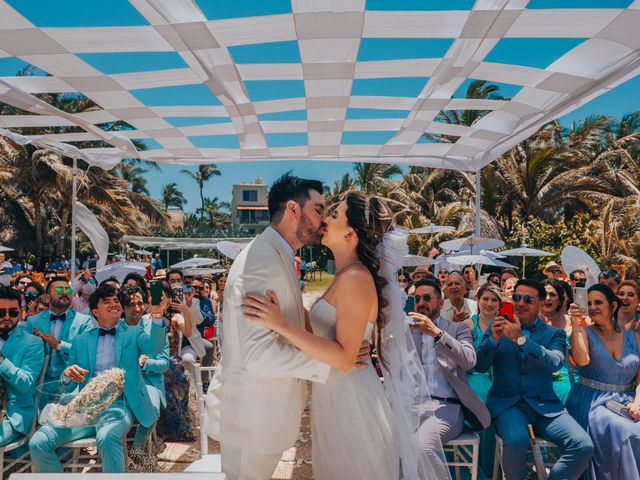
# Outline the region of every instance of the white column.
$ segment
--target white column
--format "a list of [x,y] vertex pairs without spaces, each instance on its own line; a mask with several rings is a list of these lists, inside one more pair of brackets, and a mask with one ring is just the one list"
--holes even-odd
[[476,223],[475,228],[475,235],[479,237],[481,236],[481,170],[477,170],[475,174],[476,190],[476,206],[475,219]]
[[72,188],[72,203],[71,207],[72,211],[71,213],[72,217],[71,234],[71,279],[75,278],[76,270],[76,235],[77,231],[76,220],[76,213],[77,191],[77,159],[73,158]]

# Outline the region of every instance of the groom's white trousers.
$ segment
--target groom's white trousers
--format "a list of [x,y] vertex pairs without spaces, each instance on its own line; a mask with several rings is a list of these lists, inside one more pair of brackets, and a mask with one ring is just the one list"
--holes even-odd
[[227,480],[270,480],[277,466],[282,454],[268,455],[259,454],[255,452],[225,443],[221,443],[221,452],[222,470]]

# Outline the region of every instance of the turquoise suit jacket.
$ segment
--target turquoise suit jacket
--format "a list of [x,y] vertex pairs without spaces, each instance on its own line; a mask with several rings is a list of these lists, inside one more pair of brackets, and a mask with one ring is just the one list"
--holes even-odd
[[[68,364],[69,357],[73,340],[77,335],[92,327],[93,321],[91,317],[68,309],[66,319],[63,324],[59,340],[61,341],[60,349],[51,351],[49,345],[45,343],[44,347],[46,352],[50,357],[46,378],[58,380]],[[29,333],[33,333],[34,325],[41,333],[51,334],[50,309],[35,315],[27,318],[25,329]]]
[[[126,322],[122,321],[117,325],[115,339],[115,367],[125,370],[124,387],[124,396],[127,404],[141,425],[147,427],[151,425],[157,420],[155,411],[152,406],[139,364],[139,358],[141,354],[153,355],[162,351],[165,334],[165,326],[166,322],[162,319],[162,324],[153,323],[148,334],[141,328],[127,328]],[[82,389],[94,375],[97,350],[99,329],[95,326],[78,335],[73,342],[68,364],[70,366],[76,364],[89,372],[78,388]]]
[[42,370],[45,356],[42,347],[42,340],[37,337],[26,332],[23,326],[17,325],[3,346],[1,353],[5,358],[0,364],[0,376],[3,380],[7,397],[7,415],[11,425],[17,432],[25,435],[29,433],[35,413],[35,399],[39,376]]
[[487,328],[477,352],[476,371],[486,372],[493,366],[493,382],[488,394],[486,403],[493,419],[499,414],[523,400],[539,414],[548,417],[555,417],[565,412],[565,408],[553,389],[553,373],[559,371],[563,365],[565,356],[566,332],[546,324],[538,317],[535,329],[530,333],[522,351],[515,342],[503,337],[496,343],[491,337],[491,323]]
[[[159,393],[159,397],[162,405],[166,407],[166,399],[164,373],[169,369],[170,359],[170,353],[168,337],[165,334],[163,353],[148,356],[146,363],[142,371],[143,377],[146,384],[157,389]],[[150,335],[152,323],[151,317],[145,316],[138,325],[130,328],[144,328],[146,334]]]

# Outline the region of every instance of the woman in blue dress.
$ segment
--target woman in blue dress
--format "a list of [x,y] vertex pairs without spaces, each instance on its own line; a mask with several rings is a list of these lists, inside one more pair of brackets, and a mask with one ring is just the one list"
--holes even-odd
[[[617,316],[619,301],[612,290],[605,285],[597,284],[588,289],[588,314],[593,324],[585,327],[581,324],[585,312],[573,303],[569,311],[572,325],[572,356],[578,367],[579,379],[570,392],[567,407],[572,416],[589,432],[594,444],[594,455],[585,476],[590,480],[636,480],[640,478],[640,422],[640,368],[639,339],[635,332],[619,327]],[[606,403],[611,400],[627,406],[623,413],[631,418],[618,414],[607,408]]]

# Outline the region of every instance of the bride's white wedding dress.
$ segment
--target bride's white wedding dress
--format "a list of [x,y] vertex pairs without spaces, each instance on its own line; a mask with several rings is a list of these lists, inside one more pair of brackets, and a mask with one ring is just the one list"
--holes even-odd
[[[325,384],[312,383],[311,416],[313,471],[315,480],[397,480],[399,476],[399,458],[393,436],[390,407],[384,388],[371,362],[366,369],[342,372],[333,367]],[[324,299],[319,299],[310,311],[310,318],[314,334],[332,340],[336,340],[336,309]],[[370,340],[374,325],[368,323],[364,337]]]

